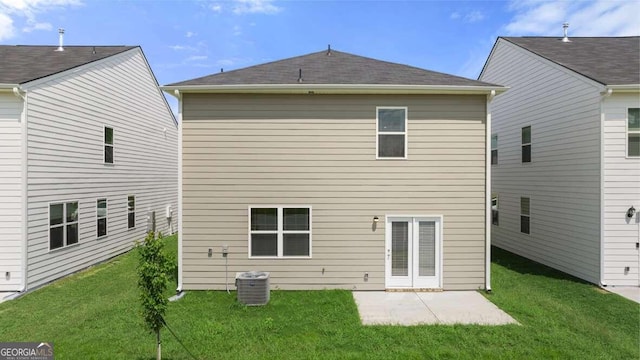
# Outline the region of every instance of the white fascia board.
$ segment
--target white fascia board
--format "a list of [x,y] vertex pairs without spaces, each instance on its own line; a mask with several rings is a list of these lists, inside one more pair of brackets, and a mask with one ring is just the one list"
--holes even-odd
[[12,84],[0,83],[0,91],[3,92],[13,92],[13,89],[17,87],[17,88],[21,88],[19,84]]
[[507,87],[497,86],[459,86],[437,85],[390,85],[368,84],[306,84],[254,84],[232,85],[201,85],[179,86],[162,86],[161,89],[173,96],[176,96],[176,90],[182,93],[254,93],[299,94],[480,94],[501,93],[507,90]]
[[605,92],[611,91],[617,93],[621,92],[630,93],[639,93],[640,91],[640,84],[625,84],[623,85],[607,85],[606,88]]

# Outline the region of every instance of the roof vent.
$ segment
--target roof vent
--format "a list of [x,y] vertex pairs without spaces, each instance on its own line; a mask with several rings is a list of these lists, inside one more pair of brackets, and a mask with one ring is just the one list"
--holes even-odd
[[298,82],[301,83],[303,82],[302,74],[302,70],[300,67],[299,71],[299,75]]
[[59,37],[59,47],[55,50],[58,51],[64,51],[63,44],[64,32],[66,31],[62,28],[60,28],[58,29]]
[[331,46],[329,43],[327,52],[326,54],[327,56],[331,56],[332,54],[331,50]]
[[570,42],[569,38],[568,37],[568,31],[569,23],[565,22],[563,25],[564,36],[562,40],[562,42]]

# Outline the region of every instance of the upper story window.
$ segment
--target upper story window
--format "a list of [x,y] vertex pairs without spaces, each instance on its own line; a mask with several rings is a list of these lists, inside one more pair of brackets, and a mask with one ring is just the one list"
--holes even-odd
[[107,199],[106,198],[97,200],[97,205],[96,209],[97,213],[97,237],[107,236]]
[[627,129],[627,157],[640,157],[640,108],[628,108]]
[[521,207],[520,216],[520,222],[521,232],[526,234],[530,234],[530,197],[520,197],[520,209]]
[[291,207],[253,207],[249,209],[250,215],[249,223],[250,233],[249,248],[251,257],[309,257],[311,253],[311,207],[293,206]]
[[52,250],[77,243],[78,241],[78,202],[68,202],[64,203],[55,203],[49,205],[49,249]]
[[104,127],[104,163],[110,164],[114,164],[114,137],[113,128],[108,127]]
[[493,165],[498,164],[498,136],[499,135],[495,134],[491,136],[491,164]]
[[128,229],[135,228],[135,198],[135,196],[134,195],[129,195],[128,198],[127,206],[128,220]]
[[531,126],[527,126],[522,128],[522,133],[521,137],[522,141],[522,163],[530,163],[531,161]]
[[407,107],[377,107],[377,159],[407,159]]

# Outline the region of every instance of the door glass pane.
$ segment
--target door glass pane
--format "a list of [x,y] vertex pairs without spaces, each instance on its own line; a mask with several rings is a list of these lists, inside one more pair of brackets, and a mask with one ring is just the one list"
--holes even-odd
[[419,221],[419,276],[435,276],[436,257],[435,244],[436,237],[435,236],[435,222]]
[[251,256],[277,256],[277,234],[251,234]]
[[258,231],[273,231],[277,230],[277,208],[251,208],[251,230]]
[[405,109],[378,109],[378,132],[405,132]]
[[392,276],[408,276],[408,222],[404,221],[405,222],[391,222],[392,241],[391,268]]
[[283,234],[283,256],[309,256],[309,234]]
[[285,231],[292,230],[309,230],[309,208],[283,208],[283,226]]

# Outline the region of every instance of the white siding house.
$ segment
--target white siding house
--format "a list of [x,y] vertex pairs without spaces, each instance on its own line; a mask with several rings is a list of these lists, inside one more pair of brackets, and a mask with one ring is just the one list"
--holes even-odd
[[20,58],[26,61],[0,65],[0,239],[0,291],[25,291],[105,260],[130,249],[136,240],[142,239],[154,220],[147,218],[155,212],[156,229],[166,234],[177,230],[177,142],[177,124],[139,47],[67,47],[62,51],[55,51],[56,47],[36,46],[0,46],[2,59]]
[[494,46],[479,79],[508,86],[510,90],[496,98],[491,104],[493,145],[492,190],[495,217],[492,228],[492,244],[602,286],[638,286],[640,262],[639,246],[640,222],[633,209],[640,208],[640,168],[638,122],[637,114],[640,107],[640,37],[592,38],[570,38],[568,42],[561,38],[543,37],[504,38],[500,37]]

